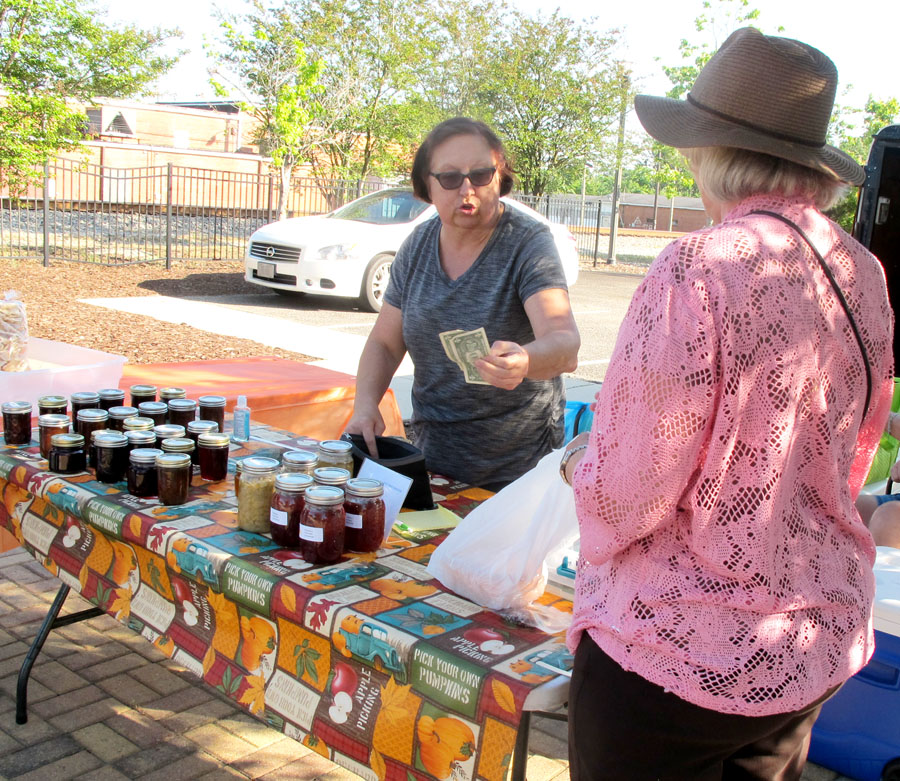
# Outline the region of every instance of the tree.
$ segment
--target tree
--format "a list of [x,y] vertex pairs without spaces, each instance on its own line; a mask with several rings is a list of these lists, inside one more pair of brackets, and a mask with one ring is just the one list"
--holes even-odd
[[40,176],[35,167],[63,151],[77,148],[84,134],[86,119],[84,113],[66,100],[89,102],[98,97],[128,97],[141,94],[174,63],[175,58],[159,55],[161,44],[169,38],[179,34],[177,30],[141,30],[133,26],[118,28],[104,24],[92,3],[73,0],[0,0],[0,85],[5,93],[0,110],[0,183],[7,185],[12,193],[18,193]]

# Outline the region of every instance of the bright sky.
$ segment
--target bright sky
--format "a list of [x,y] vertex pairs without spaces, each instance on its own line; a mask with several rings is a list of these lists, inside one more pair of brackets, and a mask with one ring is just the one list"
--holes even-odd
[[[750,7],[760,10],[759,26],[770,33],[783,26],[783,36],[798,38],[821,49],[837,64],[840,80],[838,103],[861,107],[871,93],[876,99],[900,98],[900,81],[896,69],[896,24],[899,14],[890,0],[856,0],[852,3],[834,0],[750,0]],[[702,0],[633,0],[588,4],[581,0],[557,0],[561,13],[581,20],[586,4],[596,7],[598,29],[621,28],[624,45],[620,57],[630,63],[640,90],[652,94],[663,94],[670,87],[655,58],[668,65],[680,62],[677,47],[680,39],[699,40],[692,21],[702,10]],[[210,38],[216,31],[213,6],[237,13],[248,7],[244,0],[154,0],[145,4],[99,0],[109,8],[105,18],[113,22],[130,22],[145,26],[179,26],[185,36],[171,47],[191,50],[159,84],[159,98],[189,100],[214,95],[207,82],[206,61],[202,48],[204,34]],[[512,4],[532,14],[556,7],[545,0],[511,0]],[[841,92],[852,85],[851,93],[842,97]],[[490,56],[486,51],[475,56]]]

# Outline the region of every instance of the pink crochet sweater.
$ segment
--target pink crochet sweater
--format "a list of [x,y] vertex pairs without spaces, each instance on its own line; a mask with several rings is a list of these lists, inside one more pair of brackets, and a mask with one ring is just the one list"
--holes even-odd
[[[573,624],[567,640],[574,651],[584,630],[621,666],[699,706],[722,712],[757,716],[798,710],[858,671],[872,655],[873,541],[853,507],[889,413],[892,384],[892,317],[881,267],[872,255],[805,201],[768,195],[743,200],[719,225],[684,236],[662,251],[632,299],[597,402],[590,443],[572,478],[581,532]],[[869,413],[863,421],[865,367],[845,314],[807,245],[792,229],[772,217],[748,214],[755,209],[775,210],[796,222],[826,258],[857,320],[872,367],[873,385]]]

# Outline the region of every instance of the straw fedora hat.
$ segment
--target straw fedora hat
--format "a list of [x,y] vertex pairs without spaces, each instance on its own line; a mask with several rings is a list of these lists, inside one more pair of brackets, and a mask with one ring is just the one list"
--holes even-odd
[[837,85],[837,71],[831,60],[817,49],[796,40],[765,35],[748,26],[733,32],[700,72],[685,101],[642,95],[635,96],[635,107],[638,117],[648,133],[664,144],[679,148],[722,146],[752,150],[788,160],[826,173],[849,184],[860,185],[865,181],[865,169],[847,154],[825,142]]

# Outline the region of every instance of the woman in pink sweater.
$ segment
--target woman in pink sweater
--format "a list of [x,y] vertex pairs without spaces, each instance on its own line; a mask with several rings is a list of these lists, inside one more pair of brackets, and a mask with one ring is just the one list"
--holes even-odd
[[860,185],[865,173],[852,159],[824,143],[838,76],[831,61],[813,47],[746,28],[733,33],[699,75],[686,101],[638,96],[635,109],[649,134],[687,155],[713,226],[684,236],[663,250],[632,299],[597,402],[590,436],[570,442],[561,469],[574,488],[581,533],[574,616],[568,642],[576,655],[570,698],[570,769],[573,779],[640,779],[799,778],[805,759],[810,729],[822,703],[872,655],[873,542],[853,507],[889,412],[892,384],[892,320],[882,268],[871,254],[821,213],[843,193],[842,182]]

